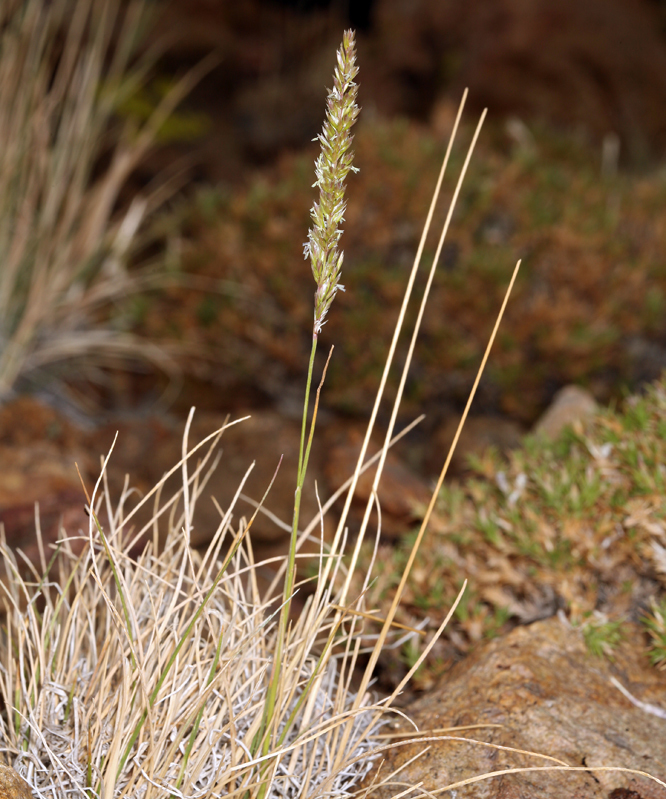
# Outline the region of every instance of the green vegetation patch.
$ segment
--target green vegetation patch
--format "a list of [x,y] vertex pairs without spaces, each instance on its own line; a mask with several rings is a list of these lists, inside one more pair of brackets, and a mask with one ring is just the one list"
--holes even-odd
[[[647,644],[653,664],[666,664],[666,496],[663,489],[666,470],[666,378],[642,396],[629,398],[620,410],[602,410],[589,423],[566,428],[556,442],[533,436],[506,460],[490,449],[483,457],[470,460],[475,474],[463,482],[445,484],[410,577],[397,620],[412,627],[424,623],[428,631],[436,630],[450,608],[465,578],[470,582],[443,641],[436,645],[429,661],[432,670],[421,672],[422,688],[427,686],[445,661],[467,651],[477,642],[519,625],[561,612],[581,630],[592,653],[608,655],[622,638],[622,621],[645,619]],[[381,545],[377,561],[383,566],[367,597],[370,606],[385,614],[415,537],[410,535]],[[370,549],[362,554],[368,563]]]
[[[552,386],[579,381],[593,386],[595,395],[606,402],[642,378],[632,349],[665,340],[666,316],[662,312],[666,295],[666,230],[656,209],[662,207],[666,187],[663,176],[601,176],[599,153],[580,142],[535,127],[533,148],[528,153],[491,124],[478,145],[443,251],[441,271],[436,275],[410,379],[415,386],[402,410],[410,416],[444,400],[461,402],[461,386],[470,387],[513,264],[520,257],[524,262],[484,381],[497,411],[531,424],[549,400]],[[239,348],[255,350],[268,364],[277,359],[294,374],[304,372],[311,322],[309,275],[303,267],[302,245],[311,201],[311,173],[316,144],[308,152],[286,155],[212,212],[199,212],[194,202],[185,223],[184,269],[237,286],[232,303],[211,324],[198,318],[199,295],[185,296],[176,288],[164,294],[165,308],[155,306],[154,317],[176,316],[192,349],[222,359]],[[374,395],[374,377],[383,365],[385,347],[366,347],[366,343],[389,341],[439,169],[442,145],[428,129],[403,121],[364,120],[355,139],[355,162],[361,170],[351,186],[345,221],[345,293],[324,329],[322,343],[336,342],[337,370],[329,373],[324,401],[337,408],[366,416]],[[451,169],[444,183],[444,197],[449,197],[463,157],[468,129],[453,150]],[[425,268],[432,260],[444,213],[439,208],[424,255]]]

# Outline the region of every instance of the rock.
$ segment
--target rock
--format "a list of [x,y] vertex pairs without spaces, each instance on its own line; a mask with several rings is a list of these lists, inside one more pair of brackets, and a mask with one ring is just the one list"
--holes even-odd
[[[89,519],[85,511],[85,497],[74,463],[78,463],[90,493],[99,474],[100,457],[107,457],[117,433],[107,472],[112,508],[116,509],[128,474],[131,492],[124,505],[125,517],[180,459],[184,422],[163,414],[125,414],[102,426],[82,429],[70,423],[62,414],[31,397],[20,397],[0,408],[0,522],[4,525],[9,548],[22,550],[39,568],[39,554],[35,533],[35,502],[39,507],[47,563],[52,551],[49,545],[61,538],[63,528],[69,538],[89,529]],[[211,540],[222,518],[212,500],[212,496],[226,510],[251,462],[257,463],[242,492],[259,502],[269,485],[282,455],[285,455],[264,507],[289,526],[292,521],[301,424],[269,411],[253,411],[248,419],[226,430],[217,449],[222,457],[195,506],[191,541],[194,546],[204,546]],[[285,553],[289,533],[261,512],[253,524],[252,538],[257,560]],[[323,502],[328,497],[321,468],[322,445],[315,439],[301,507],[300,526],[302,530],[318,512],[314,484],[316,479]],[[225,424],[225,414],[195,413],[189,439],[190,448]],[[151,499],[128,523],[127,531],[137,532],[150,521],[155,509]],[[241,499],[234,508],[232,526],[235,530],[242,515],[249,520],[255,507]],[[162,505],[182,486],[180,470],[170,478],[162,492]],[[189,462],[190,476],[207,450],[205,445]],[[169,513],[161,515],[160,534],[165,536]],[[100,510],[100,522],[108,529],[104,504]],[[307,544],[301,552],[318,551],[317,543]],[[73,543],[74,552],[79,552],[83,545],[80,540]],[[325,518],[325,535],[331,522]],[[181,499],[176,520],[182,511]],[[140,542],[131,552],[139,552]]]
[[28,395],[19,396],[0,407],[0,444],[11,446],[22,446],[48,442],[54,445],[61,453],[75,448],[81,432],[62,414],[53,408]]
[[0,799],[32,799],[33,795],[31,789],[22,777],[12,768],[0,763]]
[[533,433],[543,435],[554,440],[566,426],[579,424],[594,414],[599,409],[593,396],[587,390],[575,385],[568,385],[558,391],[551,404],[534,425]]
[[[489,416],[477,416],[468,418],[463,429],[450,465],[450,473],[457,474],[463,473],[468,470],[467,459],[469,455],[481,456],[486,449],[492,446],[504,453],[520,445],[523,429],[515,422],[501,417]],[[431,472],[439,474],[444,463],[459,422],[459,416],[447,418],[434,435],[434,443],[427,464]]]
[[[646,659],[639,656],[641,631],[628,623],[626,640],[614,652],[614,662],[592,656],[587,650],[581,633],[555,617],[514,631],[484,646],[454,667],[440,685],[407,708],[406,715],[414,720],[422,731],[454,726],[489,724],[500,726],[449,734],[547,755],[575,767],[617,766],[646,772],[666,780],[666,719],[653,716],[633,705],[609,680],[614,676],[636,699],[666,709],[666,674],[650,667]],[[647,778],[625,772],[584,770],[575,772],[551,771],[508,774],[454,789],[449,796],[495,799],[545,799],[574,796],[578,799],[634,799],[634,793],[644,799],[666,799],[666,789]],[[422,783],[423,795],[477,775],[509,768],[549,765],[543,759],[464,742],[447,741],[428,744],[429,751],[404,768],[397,779],[403,787]],[[389,750],[380,771],[379,780],[404,765],[427,745],[410,744]],[[378,799],[387,799],[399,791],[384,785],[371,792]],[[377,777],[375,770],[366,780]]]
[[73,493],[77,494],[81,504],[85,501],[83,492],[74,464],[75,456],[62,455],[48,443],[26,446],[0,446],[0,508],[8,508],[17,505],[27,505],[32,506],[34,502],[48,496]]
[[[45,556],[47,563],[52,553],[54,543],[66,535],[73,553],[78,554],[83,548],[82,533],[87,535],[89,528],[89,518],[86,511],[86,503],[82,488],[66,488],[61,491],[46,493],[36,499],[39,513],[39,522],[43,537]],[[35,512],[35,503],[17,503],[0,508],[0,520],[4,527],[8,544],[11,549],[19,549],[35,564],[39,564],[39,550],[36,537]],[[4,470],[0,470],[0,481],[4,475]]]
[[[243,492],[259,502],[273,478],[281,458],[283,459],[264,507],[290,526],[293,513],[301,429],[300,423],[288,420],[276,413],[268,411],[252,411],[250,418],[225,431],[220,444],[222,455],[220,464],[207,488],[207,494],[216,498],[223,508],[229,503],[249,465],[255,460],[256,464]],[[315,491],[315,480],[322,489],[323,476],[318,464],[319,449],[316,440],[313,445],[301,505],[299,526],[302,530],[318,513]],[[290,535],[264,514],[259,514],[252,528],[253,541],[271,542],[286,541]],[[195,427],[195,434],[201,437],[223,424],[222,416],[202,415]],[[244,501],[239,501],[235,516],[245,515],[249,520],[255,508]],[[210,520],[219,523],[219,516],[216,510]],[[209,499],[205,504],[214,510],[212,503]]]
[[[84,512],[85,497],[75,466],[76,461],[90,489],[90,462],[82,442],[82,434],[59,413],[31,397],[23,396],[0,407],[0,521],[4,525],[8,546],[13,549],[20,548],[33,562],[38,563],[38,552],[35,535],[35,503],[39,503],[40,525],[44,537],[47,561],[50,555],[48,545],[60,538],[61,523],[70,535],[77,536],[79,529],[88,530],[88,519]],[[80,547],[80,543],[74,543],[74,550]]]

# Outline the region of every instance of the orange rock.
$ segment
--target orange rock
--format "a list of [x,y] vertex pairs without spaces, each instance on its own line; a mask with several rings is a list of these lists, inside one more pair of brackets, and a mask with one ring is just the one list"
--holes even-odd
[[[34,564],[40,563],[35,533],[35,502],[39,505],[40,522],[47,560],[51,553],[49,545],[60,538],[63,526],[69,536],[77,536],[80,530],[88,531],[88,519],[84,512],[85,498],[75,466],[76,462],[90,487],[98,466],[87,455],[83,432],[70,423],[63,414],[29,396],[21,396],[0,407],[0,521],[4,527],[8,545],[12,549],[20,548]],[[75,550],[81,546],[80,542],[73,545]]]
[[0,763],[0,799],[32,799],[33,795],[31,789],[22,777],[12,768]]
[[[643,799],[666,799],[666,788],[638,774],[594,768],[607,766],[644,771],[664,781],[666,756],[665,720],[654,713],[666,711],[666,675],[649,666],[647,659],[639,656],[643,632],[637,624],[625,624],[625,639],[613,653],[614,661],[593,656],[586,648],[582,633],[555,617],[516,630],[481,647],[451,670],[437,686],[404,710],[422,731],[469,725],[490,725],[449,733],[459,739],[400,746],[386,753],[379,775],[380,781],[402,766],[398,779],[402,787],[420,784],[423,795],[486,773],[554,764],[539,757],[520,754],[519,750],[547,755],[580,771],[521,771],[455,788],[448,794],[463,799],[552,799],[575,796],[579,799],[605,799],[638,795]],[[374,799],[388,799],[398,791],[388,784],[372,792]],[[635,707],[611,681],[614,676],[644,707]],[[429,750],[418,759],[414,755],[428,746]],[[466,738],[483,743],[467,743]],[[366,780],[377,777],[376,770]]]
[[[520,445],[523,430],[516,422],[501,417],[487,416],[476,416],[468,418],[462,431],[450,465],[450,472],[456,474],[464,473],[468,469],[467,460],[469,455],[481,456],[485,450],[492,446],[504,453]],[[459,416],[453,416],[448,418],[435,433],[433,450],[427,464],[434,474],[439,474],[445,460],[459,423]]]
[[[428,504],[431,494],[427,484],[409,469],[393,451],[388,452],[378,491],[378,496],[382,513],[382,532],[392,538],[405,532],[419,515],[420,510]],[[324,472],[331,490],[335,490],[351,476],[355,469],[364,434],[361,429],[347,426],[340,426],[326,433],[327,453],[324,465]],[[370,497],[376,470],[374,465],[359,477],[354,498],[356,508],[364,507]],[[370,446],[366,459],[376,453],[379,448],[373,441]]]

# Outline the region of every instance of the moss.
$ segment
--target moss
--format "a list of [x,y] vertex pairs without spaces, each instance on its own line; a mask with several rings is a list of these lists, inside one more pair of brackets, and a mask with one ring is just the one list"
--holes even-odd
[[[565,429],[556,441],[528,436],[525,447],[512,453],[508,463],[491,451],[470,461],[476,471],[469,479],[443,487],[431,524],[418,553],[404,600],[404,624],[429,617],[432,631],[442,622],[465,577],[470,582],[447,633],[451,642],[464,651],[481,637],[488,637],[528,619],[552,614],[561,606],[573,623],[581,626],[588,645],[595,654],[612,652],[622,633],[621,623],[627,611],[634,612],[632,596],[642,579],[647,587],[660,580],[659,603],[645,622],[651,637],[653,663],[662,664],[666,659],[666,634],[663,627],[666,610],[666,575],[660,572],[653,544],[660,541],[666,526],[665,470],[666,439],[655,431],[663,430],[666,419],[666,377],[639,398],[630,398],[618,409],[602,410],[584,426]],[[401,574],[415,538],[413,532],[382,554],[385,591],[381,598],[369,595],[369,603],[385,608],[392,598],[390,574]]]

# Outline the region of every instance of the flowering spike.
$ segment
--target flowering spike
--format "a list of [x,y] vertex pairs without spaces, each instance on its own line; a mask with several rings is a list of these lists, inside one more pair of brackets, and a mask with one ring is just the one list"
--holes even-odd
[[308,239],[304,246],[304,258],[310,257],[314,279],[316,283],[313,336],[317,336],[321,330],[325,317],[338,290],[345,290],[339,282],[344,254],[337,249],[342,233],[340,225],[344,220],[346,205],[344,198],[345,187],[344,182],[350,170],[359,171],[352,165],[353,153],[350,149],[353,137],[350,132],[360,110],[356,104],[358,85],[353,81],[357,73],[354,32],[349,30],[344,33],[343,42],[337,53],[337,64],[334,74],[334,86],[328,93],[326,117],[322,132],[317,138],[321,146],[321,151],[315,163],[316,181],[314,185],[319,187],[319,201],[314,203],[311,212],[313,224],[308,234]]

